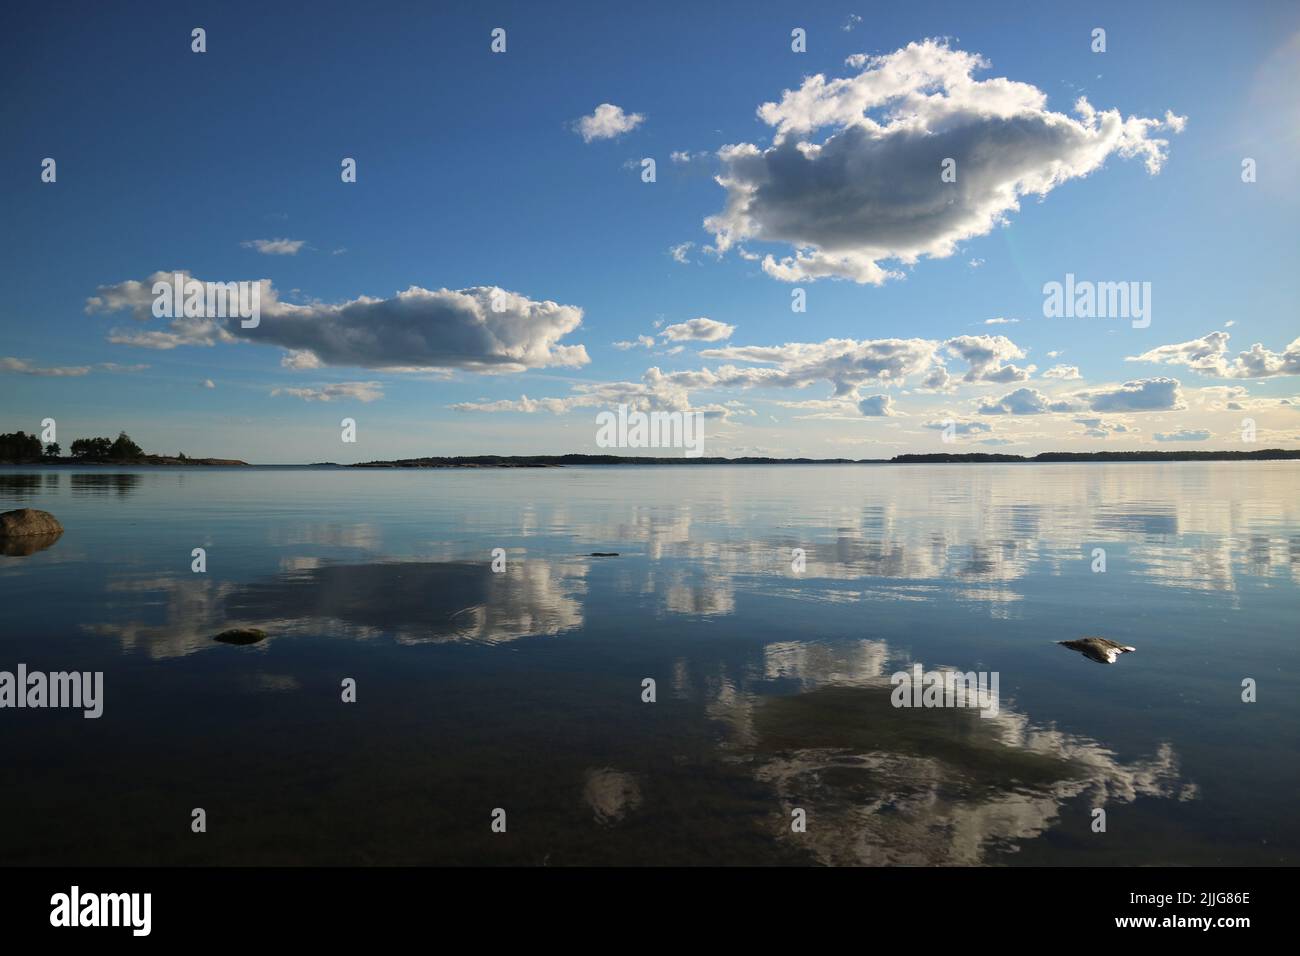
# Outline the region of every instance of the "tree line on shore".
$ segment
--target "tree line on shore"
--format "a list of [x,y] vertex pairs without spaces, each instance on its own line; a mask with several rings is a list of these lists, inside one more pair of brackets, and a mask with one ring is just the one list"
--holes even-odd
[[[73,441],[70,447],[70,458],[89,461],[135,461],[145,457],[144,450],[123,431],[114,439],[104,437],[80,438]],[[0,434],[0,460],[13,462],[63,458],[61,446],[55,441],[42,446],[40,436],[20,431],[13,433]]]

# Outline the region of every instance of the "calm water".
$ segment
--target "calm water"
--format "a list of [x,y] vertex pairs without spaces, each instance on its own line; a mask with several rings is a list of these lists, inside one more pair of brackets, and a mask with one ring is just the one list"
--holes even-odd
[[[0,510],[28,506],[53,511],[67,532],[40,552],[0,557],[0,669],[104,671],[104,717],[91,721],[69,710],[0,710],[0,863],[654,863],[1003,864],[1300,863],[1300,654],[1300,462],[969,466],[793,466],[442,471],[262,470],[0,470]],[[914,664],[999,673],[1001,713],[892,708],[889,675]],[[1108,667],[1053,642],[1100,634],[1138,649]],[[240,648],[211,638],[237,626],[264,628],[267,640]],[[207,810],[208,833],[190,832],[194,807]],[[492,809],[506,809],[507,834],[490,832]],[[191,572],[193,548],[207,549],[207,574]],[[791,833],[792,809],[807,811],[807,833]],[[1258,682],[1258,703],[1241,702],[1245,677]],[[1106,549],[1107,573],[1091,571],[1093,548]],[[1106,833],[1092,832],[1093,807],[1106,809]],[[357,702],[341,702],[343,679],[356,680]],[[657,701],[642,702],[642,679],[656,680]],[[507,553],[505,573],[490,570],[493,548]],[[793,548],[806,553],[803,573],[791,570]]]

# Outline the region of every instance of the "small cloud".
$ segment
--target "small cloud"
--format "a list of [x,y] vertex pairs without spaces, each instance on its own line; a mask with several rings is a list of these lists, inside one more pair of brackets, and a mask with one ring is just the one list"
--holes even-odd
[[1154,433],[1153,438],[1159,442],[1192,442],[1205,441],[1211,437],[1211,432],[1204,430],[1185,429],[1176,432],[1168,433]]
[[1078,368],[1074,366],[1062,365],[1057,365],[1042,372],[1042,377],[1047,379],[1076,380],[1080,379],[1081,375]]
[[604,102],[589,116],[581,117],[574,122],[574,128],[582,137],[585,142],[589,143],[596,140],[613,139],[638,127],[645,119],[644,114],[634,113],[628,114],[619,106]]
[[858,408],[862,415],[868,417],[889,417],[894,415],[892,397],[887,394],[877,394],[861,399],[858,403]]
[[639,347],[649,349],[653,348],[655,344],[655,338],[645,335],[638,335],[635,341],[621,341],[613,343],[614,348],[624,351]]
[[0,361],[0,371],[44,377],[75,377],[87,375],[91,370],[92,366],[39,367],[33,364],[29,360],[12,357],[2,357]]
[[854,14],[849,14],[848,19],[842,27],[842,31],[846,32],[850,32],[859,24],[864,20],[860,15]]
[[671,162],[678,164],[687,164],[708,159],[713,155],[707,151],[698,151],[693,153],[688,150],[675,150],[669,153]]
[[296,255],[305,244],[305,240],[296,240],[284,238],[258,239],[241,242],[242,247],[255,249],[258,253],[266,255]]
[[281,367],[300,370],[321,368],[323,364],[313,351],[307,350],[291,350],[280,360]]
[[208,389],[215,389],[215,384],[211,378],[203,380],[201,387]]
[[669,253],[674,260],[681,264],[690,264],[689,251],[695,246],[694,242],[688,241],[669,248]]
[[984,320],[983,325],[995,325],[1016,324],[1020,322],[1020,320],[1016,318],[1005,318],[999,317]]
[[97,367],[102,370],[113,373],[135,373],[149,368],[149,364],[141,364],[123,365],[116,363],[108,362],[106,363],[99,363]]
[[968,267],[972,269],[977,269],[985,264],[985,259],[976,257],[969,260]]
[[368,403],[384,397],[380,382],[345,382],[331,384],[316,388],[277,388],[270,392],[272,396],[288,395],[308,401],[328,402],[338,400],[352,400]]
[[992,431],[992,427],[986,423],[978,421],[961,421],[950,419],[946,420],[937,420],[924,423],[923,428],[941,431],[949,427],[953,428],[955,434],[966,435]]
[[706,317],[700,317],[685,322],[667,326],[659,335],[671,341],[700,341],[713,342],[729,338],[735,330],[735,326],[713,320]]

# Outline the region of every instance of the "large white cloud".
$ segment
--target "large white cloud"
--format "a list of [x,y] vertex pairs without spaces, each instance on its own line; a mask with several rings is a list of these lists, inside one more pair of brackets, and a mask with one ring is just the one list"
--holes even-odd
[[[1110,155],[1143,157],[1150,174],[1160,171],[1169,144],[1154,135],[1161,130],[1181,131],[1186,119],[1167,112],[1163,119],[1124,118],[1117,109],[1098,111],[1080,97],[1071,116],[1046,109],[1046,94],[1032,85],[999,78],[976,80],[974,74],[990,65],[981,56],[950,48],[944,41],[926,40],[884,56],[849,58],[858,75],[830,80],[820,74],[806,78],[800,88],[760,107],[757,115],[775,129],[773,144],[765,148],[746,142],[723,147],[718,153],[724,167],[717,181],[728,191],[724,210],[704,221],[720,252],[748,239],[792,245],[794,254],[778,260],[769,253],[762,265],[767,274],[790,282],[833,276],[876,285],[899,275],[898,265],[952,254],[960,241],[988,233],[1019,207],[1020,196],[1045,195],[1059,184],[1095,172]],[[955,182],[941,180],[942,161],[955,159]],[[825,128],[834,130],[818,143],[811,136]]]
[[[354,366],[395,371],[423,369],[459,369],[481,371],[515,371],[556,366],[572,367],[590,362],[584,346],[559,344],[561,339],[581,326],[583,311],[579,307],[538,300],[494,287],[429,290],[414,286],[390,298],[362,297],[336,305],[321,303],[297,305],[281,301],[269,279],[260,283],[260,324],[245,330],[239,319],[173,318],[166,329],[112,330],[109,341],[159,349],[243,340],[287,348],[286,367]],[[98,289],[85,305],[88,314],[128,311],[141,323],[152,322],[153,282],[171,280],[174,274],[160,271],[142,282],[133,280]]]
[[1119,386],[1099,388],[1095,390],[1080,392],[1077,397],[1085,401],[1090,409],[1097,412],[1154,411],[1178,410],[1186,407],[1178,380],[1167,378],[1155,378],[1126,382]]
[[1023,386],[995,400],[988,400],[980,404],[978,410],[980,414],[991,415],[997,414],[1016,415],[1024,415],[1076,411],[1078,407],[1069,401],[1052,399],[1035,389]]
[[981,335],[977,336],[963,335],[948,340],[943,344],[949,352],[967,361],[970,367],[963,380],[969,383],[984,382],[1005,384],[1027,380],[1035,369],[1032,365],[1024,368],[1011,364],[1009,360],[1025,358],[1025,352],[1004,336]]
[[1203,374],[1225,378],[1262,378],[1286,375],[1300,375],[1300,337],[1291,341],[1282,353],[1273,352],[1259,343],[1231,358],[1228,351],[1229,332],[1215,331],[1200,338],[1181,343],[1157,347],[1138,356],[1127,357],[1126,361],[1145,362],[1186,366]]

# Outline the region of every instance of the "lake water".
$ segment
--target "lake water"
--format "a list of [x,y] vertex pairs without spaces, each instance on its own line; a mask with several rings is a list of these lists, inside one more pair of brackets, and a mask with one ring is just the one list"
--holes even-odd
[[[0,557],[0,670],[104,672],[104,716],[94,721],[73,710],[0,709],[0,863],[253,864],[1300,864],[1300,653],[1300,462],[1139,464],[608,467],[512,470],[204,469],[8,469],[0,472],[0,510],[29,506],[54,512],[67,531],[44,551]],[[999,713],[891,706],[891,675],[915,665],[999,674]],[[1111,665],[1098,664],[1054,642],[1098,635],[1137,648]],[[232,627],[261,627],[268,638],[248,647],[212,640]],[[206,574],[191,571],[193,548],[206,549]],[[207,833],[191,832],[193,809],[206,811]],[[494,809],[505,810],[506,833],[491,831]],[[356,702],[341,700],[347,678],[356,681]],[[505,572],[491,570],[495,548],[504,549]],[[1247,677],[1258,700],[1242,701]]]

